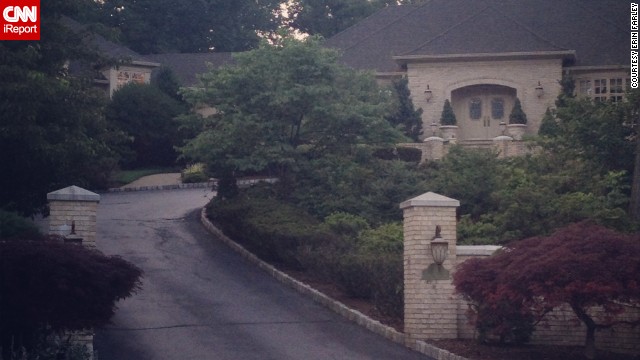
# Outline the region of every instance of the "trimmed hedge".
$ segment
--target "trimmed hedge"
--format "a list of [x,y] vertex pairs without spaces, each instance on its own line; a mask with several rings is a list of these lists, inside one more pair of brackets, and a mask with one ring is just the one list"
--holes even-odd
[[248,249],[264,260],[278,263],[298,269],[302,268],[298,255],[300,246],[320,243],[333,236],[331,233],[321,230],[319,221],[297,208],[268,197],[249,196],[256,191],[242,194],[230,201],[215,199],[207,206],[208,217],[222,229],[229,236],[244,245]]
[[266,261],[303,271],[321,280],[334,283],[351,297],[370,300],[381,313],[401,318],[403,309],[403,261],[401,241],[398,246],[398,236],[402,236],[397,224],[388,224],[376,229],[370,229],[363,219],[347,213],[338,213],[328,217],[326,223],[322,223],[300,209],[271,197],[267,185],[244,191],[231,201],[215,199],[207,206],[208,217],[222,229],[224,233]]

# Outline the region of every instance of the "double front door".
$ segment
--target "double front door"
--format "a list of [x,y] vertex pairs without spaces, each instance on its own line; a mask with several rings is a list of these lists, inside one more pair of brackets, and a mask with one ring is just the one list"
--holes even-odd
[[455,90],[452,94],[452,101],[458,122],[459,130],[459,138],[462,140],[481,140],[492,139],[497,136],[501,135],[500,122],[508,122],[508,117],[513,107],[515,100],[515,90],[508,87],[496,85],[476,85]]

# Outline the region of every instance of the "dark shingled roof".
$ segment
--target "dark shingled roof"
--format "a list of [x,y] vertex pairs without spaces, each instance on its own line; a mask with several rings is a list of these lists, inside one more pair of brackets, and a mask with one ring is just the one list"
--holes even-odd
[[405,56],[504,53],[553,52],[576,51],[576,66],[629,65],[629,2],[624,0],[428,0],[419,5],[392,6],[385,8],[350,28],[327,40],[327,46],[342,50],[345,63],[355,68],[372,69],[382,72],[399,71],[399,65],[393,60],[392,56]]
[[145,58],[151,61],[160,63],[164,66],[170,68],[183,86],[193,86],[198,84],[197,75],[207,72],[209,68],[208,64],[216,68],[224,65],[234,63],[232,53],[168,53],[166,54],[161,54],[145,55]]
[[74,32],[82,35],[84,40],[87,41],[87,45],[95,47],[99,52],[114,59],[127,60],[147,61],[141,55],[125,46],[117,44],[104,38],[104,37],[89,30],[87,26],[65,16],[61,18],[61,23]]

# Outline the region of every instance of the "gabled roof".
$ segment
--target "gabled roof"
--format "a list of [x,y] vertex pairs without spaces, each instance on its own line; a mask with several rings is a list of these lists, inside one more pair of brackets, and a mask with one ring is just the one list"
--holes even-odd
[[[87,46],[92,46],[102,54],[114,59],[127,61],[138,62],[144,64],[148,62],[143,56],[125,46],[120,45],[108,40],[102,36],[91,31],[84,25],[66,16],[61,18],[61,22],[69,29],[78,34],[82,35],[83,40],[87,42]],[[159,66],[159,64],[147,64],[153,66]]]
[[622,0],[428,0],[421,4],[387,7],[348,29],[327,40],[327,46],[342,50],[345,63],[356,68],[373,69],[379,72],[391,72],[401,70],[392,57],[413,58],[434,56],[443,57],[450,55],[535,53],[576,54],[575,65],[588,66],[622,65],[629,63],[629,3]]
[[198,82],[197,75],[209,71],[209,64],[215,68],[228,64],[233,63],[232,53],[169,53],[167,54],[160,54],[146,55],[145,58],[150,61],[157,62],[171,69],[177,77],[182,86],[195,86]]

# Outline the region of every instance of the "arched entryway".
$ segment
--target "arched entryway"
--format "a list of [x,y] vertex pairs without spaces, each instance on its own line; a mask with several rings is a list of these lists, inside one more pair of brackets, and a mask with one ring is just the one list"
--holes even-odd
[[517,94],[516,89],[507,86],[488,84],[480,84],[467,86],[453,90],[451,94],[451,101],[458,124],[458,138],[461,140],[483,140],[492,139],[497,136],[501,135],[500,122],[508,122],[509,115],[514,105]]

